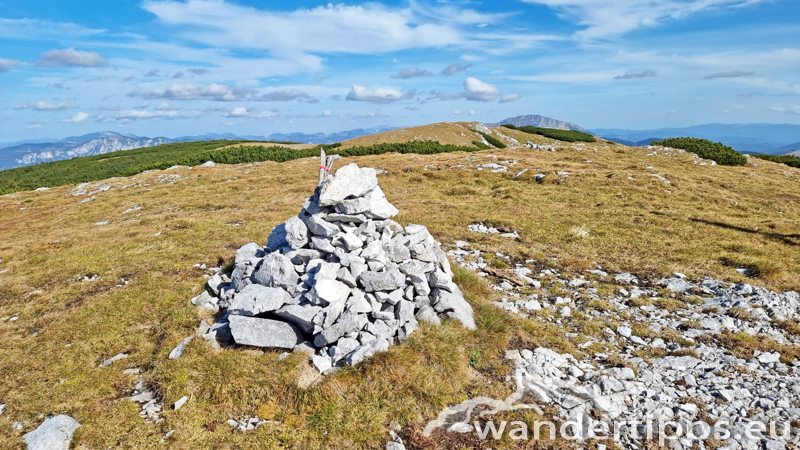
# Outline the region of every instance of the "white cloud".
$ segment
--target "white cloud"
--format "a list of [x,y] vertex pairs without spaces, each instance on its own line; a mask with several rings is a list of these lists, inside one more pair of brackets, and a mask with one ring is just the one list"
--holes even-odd
[[199,117],[200,113],[196,111],[185,111],[187,112],[171,110],[165,111],[127,110],[129,111],[122,111],[114,118],[111,120],[118,121],[127,122],[150,119],[186,119]]
[[403,69],[399,71],[396,75],[392,75],[391,78],[400,79],[407,79],[417,77],[431,76],[433,75],[430,71],[416,68],[406,68],[408,69]]
[[158,105],[157,105],[155,109],[159,111],[168,111],[179,110],[183,108],[180,106],[174,106],[167,102],[162,102]]
[[460,115],[470,115],[472,116],[481,114],[480,113],[480,112],[470,109],[468,110],[454,110],[452,114],[457,116]]
[[331,115],[331,111],[329,110],[323,110],[321,114],[324,117],[330,117]]
[[55,67],[73,66],[88,67],[104,67],[108,65],[106,59],[99,55],[97,52],[76,50],[71,47],[66,49],[56,49],[44,52],[40,55],[39,59],[36,63],[37,66],[54,68]]
[[151,103],[147,102],[143,102],[133,108],[136,109],[145,109],[149,107]]
[[39,111],[52,111],[65,110],[70,108],[69,103],[64,102],[58,105],[53,105],[47,102],[43,101],[36,101],[38,102],[30,103],[16,106],[12,109],[18,110],[31,109]]
[[207,86],[191,84],[180,84],[174,83],[165,88],[152,88],[148,89],[137,86],[126,96],[147,99],[193,100],[233,101],[240,100],[256,92],[254,90],[242,87],[231,87],[224,85],[213,83]]
[[504,103],[516,101],[520,99],[522,95],[514,93],[510,94],[504,95],[500,98],[499,103]]
[[231,110],[226,112],[221,115],[226,118],[244,118],[267,119],[272,119],[276,118],[280,115],[277,110],[269,110],[258,113],[258,110],[254,108],[235,107]]
[[413,98],[416,94],[414,90],[403,93],[399,90],[388,88],[378,88],[370,90],[363,86],[354,85],[345,100],[360,101],[374,103],[391,103],[400,100]]
[[57,22],[25,18],[21,19],[12,19],[0,18],[0,38],[7,38],[15,40],[61,40],[70,37],[77,38],[88,37],[103,33],[107,30],[100,29],[92,29],[71,23]]
[[467,69],[472,66],[472,64],[464,65],[458,64],[457,62],[446,67],[441,73],[444,75],[452,75],[461,71],[463,71]]
[[462,47],[477,51],[489,48],[500,49],[509,47],[508,39],[516,39],[519,35],[494,35],[487,39],[475,32],[475,25],[501,23],[510,14],[486,14],[458,5],[441,5],[431,6],[418,2],[411,2],[404,8],[391,7],[375,2],[352,6],[330,3],[312,8],[300,7],[292,11],[269,10],[239,5],[222,0],[190,0],[183,2],[168,0],[146,0],[141,7],[157,16],[163,23],[181,28],[183,36],[215,48],[263,50],[280,57],[294,61],[305,59],[304,65],[320,65],[320,60],[312,55],[337,53],[342,54],[374,54],[413,49]]
[[800,106],[794,105],[796,106],[784,107],[771,107],[770,110],[775,112],[800,115]]
[[76,123],[74,124],[80,123],[84,121],[88,118],[90,117],[90,115],[84,112],[80,112],[75,115],[72,118],[63,120],[63,122],[70,123]]
[[466,100],[475,101],[488,102],[493,101],[500,96],[500,90],[495,86],[484,82],[472,77],[468,77],[464,83],[464,91],[463,96]]
[[311,96],[307,93],[294,88],[289,90],[280,90],[266,93],[253,99],[257,101],[268,102],[282,102],[291,101],[299,99],[311,99]]
[[236,107],[231,111],[224,114],[223,113],[223,117],[231,117],[229,118],[238,117],[245,117],[249,115],[249,112],[247,108],[241,107]]
[[[452,93],[431,91],[431,95],[426,99],[438,99],[443,101],[450,100],[465,99],[469,101],[491,102],[497,100],[501,95],[501,91],[494,85],[486,83],[473,77],[468,77],[464,82],[464,91],[457,93]],[[517,94],[509,94],[512,96]]]
[[19,61],[17,60],[6,59],[0,58],[0,73],[7,72],[19,64]]
[[644,27],[652,27],[669,20],[678,20],[705,10],[742,7],[767,0],[627,0],[623,1],[605,0],[523,0],[524,2],[542,4],[556,10],[562,18],[574,20],[584,28],[575,34],[577,38],[584,41],[590,41],[624,35],[629,32]]

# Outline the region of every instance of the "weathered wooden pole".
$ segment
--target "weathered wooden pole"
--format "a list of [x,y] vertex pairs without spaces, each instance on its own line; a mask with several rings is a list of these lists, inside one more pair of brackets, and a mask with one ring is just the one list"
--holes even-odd
[[318,185],[322,184],[326,176],[326,173],[328,169],[326,158],[326,154],[324,148],[320,147],[321,154],[320,159],[320,165],[319,172]]
[[330,173],[332,169],[333,163],[342,157],[339,155],[331,155],[326,157],[325,150],[321,146],[320,166],[320,170],[319,174],[318,185],[321,185]]

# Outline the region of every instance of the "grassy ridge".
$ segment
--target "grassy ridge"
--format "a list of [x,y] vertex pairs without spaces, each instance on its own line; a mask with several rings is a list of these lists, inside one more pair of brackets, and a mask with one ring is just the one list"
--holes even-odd
[[166,159],[173,160],[193,154],[247,141],[216,140],[168,144],[129,150],[44,163],[0,171],[0,195],[21,191],[32,190],[43,186],[52,187],[61,185],[101,180],[106,178],[132,175],[137,167],[150,165]]
[[779,163],[785,164],[792,167],[800,168],[800,157],[789,155],[770,155],[758,154],[754,154],[750,155],[757,158],[774,162]]
[[590,134],[584,133],[578,131],[536,127],[530,126],[519,127],[509,124],[504,124],[503,127],[520,131],[531,134],[535,134],[562,141],[567,142],[596,142],[596,138]]
[[651,145],[659,145],[667,147],[682,149],[692,152],[705,159],[710,159],[721,165],[739,166],[747,164],[747,159],[740,153],[732,148],[721,143],[717,143],[704,139],[685,137],[680,138],[668,138],[661,140],[651,142]]
[[[303,158],[319,156],[319,147],[303,150],[296,150],[279,146],[243,146],[228,148],[221,148],[241,141],[206,141],[181,144],[172,144],[87,157],[23,167],[0,172],[0,195],[21,191],[31,190],[44,186],[51,187],[100,180],[112,177],[130,176],[149,170],[161,170],[177,165],[194,166],[209,161],[222,164],[237,164],[264,161],[284,162]],[[401,143],[386,143],[365,147],[340,148],[340,144],[323,145],[328,154],[338,154],[344,157],[353,156],[380,155],[386,153],[398,153],[433,154],[460,151],[476,151],[476,148],[441,144],[432,140]]]

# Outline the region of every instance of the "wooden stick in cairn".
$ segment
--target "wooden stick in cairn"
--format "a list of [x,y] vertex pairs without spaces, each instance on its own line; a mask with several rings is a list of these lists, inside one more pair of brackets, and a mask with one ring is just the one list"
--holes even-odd
[[320,166],[320,170],[319,174],[318,185],[322,184],[330,173],[332,169],[333,163],[342,157],[339,155],[331,155],[326,158],[326,154],[323,148],[321,146]]

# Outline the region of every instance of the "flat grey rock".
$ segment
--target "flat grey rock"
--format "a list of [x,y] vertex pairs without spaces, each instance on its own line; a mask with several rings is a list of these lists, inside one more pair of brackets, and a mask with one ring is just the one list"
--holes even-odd
[[74,433],[81,425],[74,419],[65,415],[59,415],[47,419],[38,427],[34,430],[24,435],[23,440],[27,445],[27,450],[68,450],[70,446]]
[[313,235],[331,238],[337,235],[341,230],[338,226],[327,221],[324,214],[313,214],[315,215],[300,216],[308,228],[308,229]]
[[378,182],[375,169],[371,168],[359,168],[355,163],[351,163],[340,168],[334,174],[327,178],[322,187],[319,197],[319,206],[331,206],[339,204],[346,199],[360,197],[364,196],[373,190],[378,186]]
[[232,314],[250,316],[254,316],[265,312],[274,311],[287,304],[298,303],[294,298],[282,288],[268,287],[257,284],[250,284],[234,296],[228,307],[228,312]]
[[[323,279],[315,282],[314,286],[306,295],[306,299],[316,305],[325,306],[331,303],[344,303],[350,295],[351,291],[350,287],[343,283],[334,279]],[[334,273],[334,278],[337,276]]]
[[406,281],[406,276],[398,271],[380,272],[368,271],[361,274],[358,278],[359,284],[363,287],[366,292],[385,291],[391,291],[405,287]]
[[314,326],[313,319],[322,309],[322,307],[309,305],[304,306],[298,305],[287,305],[275,311],[275,315],[297,325],[302,330],[307,333],[313,332]]
[[231,332],[234,339],[237,344],[269,348],[274,348],[293,349],[301,340],[301,335],[298,329],[288,323],[274,320],[234,315],[230,315],[229,320]]

